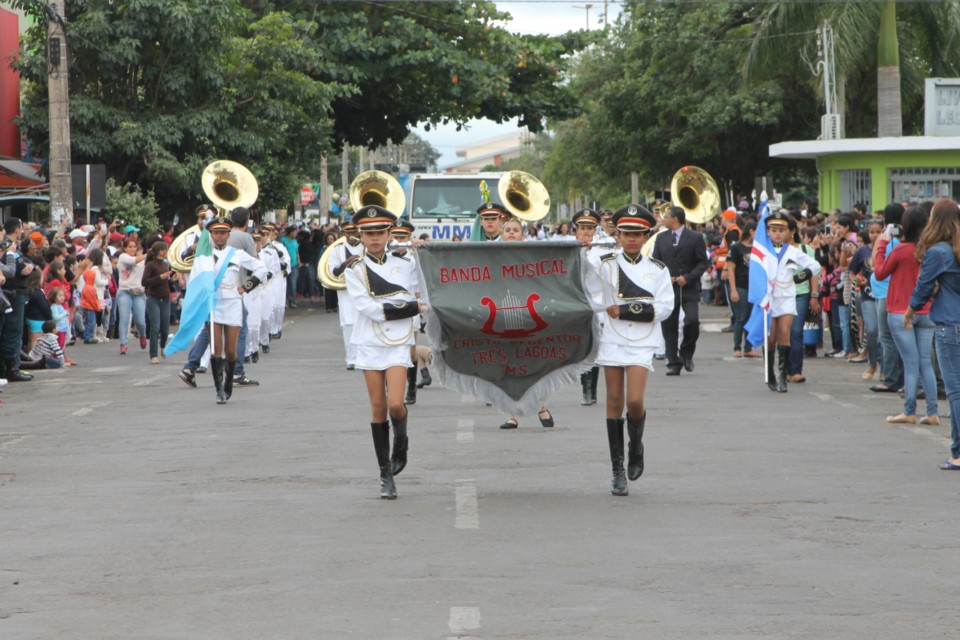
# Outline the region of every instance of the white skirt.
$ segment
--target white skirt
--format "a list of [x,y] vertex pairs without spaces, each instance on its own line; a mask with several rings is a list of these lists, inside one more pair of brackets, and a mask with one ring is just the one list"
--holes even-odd
[[383,371],[395,366],[414,367],[411,356],[411,344],[402,344],[404,345],[392,346],[355,345],[356,351],[354,364],[356,369]]
[[634,366],[640,366],[654,372],[653,357],[657,350],[656,346],[640,346],[613,344],[601,341],[596,361],[597,366],[623,367]]
[[238,297],[236,298],[221,298],[216,300],[213,315],[213,321],[218,324],[229,326],[242,326],[242,299]]
[[775,318],[787,315],[797,316],[796,297],[794,296],[787,296],[781,297],[773,296],[771,303],[771,317]]

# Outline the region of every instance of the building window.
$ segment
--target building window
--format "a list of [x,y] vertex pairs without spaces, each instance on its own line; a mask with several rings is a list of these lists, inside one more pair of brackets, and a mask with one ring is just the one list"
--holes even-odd
[[923,167],[919,168],[897,168],[889,170],[889,180],[891,201],[921,202],[927,200],[935,200],[941,198],[957,199],[960,195],[960,167]]
[[854,204],[861,203],[865,205],[868,212],[872,210],[871,206],[872,194],[872,178],[870,169],[861,169],[857,170],[840,170],[840,209],[844,212],[851,212]]

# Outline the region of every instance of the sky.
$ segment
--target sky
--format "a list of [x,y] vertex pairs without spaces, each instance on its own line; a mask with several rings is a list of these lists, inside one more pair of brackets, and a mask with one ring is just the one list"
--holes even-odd
[[[604,0],[594,0],[586,2],[538,0],[497,0],[498,8],[511,14],[513,19],[508,26],[509,30],[523,34],[542,33],[556,35],[569,31],[587,28],[587,15],[592,28],[602,28]],[[474,120],[469,123],[468,129],[457,132],[455,125],[441,126],[428,132],[421,126],[416,129],[417,133],[432,144],[442,154],[437,164],[440,169],[458,160],[454,152],[457,148],[514,131],[517,127],[515,122],[500,124],[487,120]],[[607,5],[607,17],[611,23],[619,13],[621,3],[611,0]],[[585,9],[586,5],[591,5],[589,12]]]

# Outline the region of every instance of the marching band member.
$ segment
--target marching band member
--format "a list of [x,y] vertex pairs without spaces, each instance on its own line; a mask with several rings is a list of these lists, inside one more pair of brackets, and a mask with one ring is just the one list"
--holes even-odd
[[[575,238],[582,246],[587,247],[586,260],[597,263],[601,252],[605,254],[610,253],[611,247],[593,247],[592,244],[597,234],[601,219],[600,214],[588,208],[580,211],[574,215],[572,221],[575,231]],[[599,373],[599,367],[595,365],[589,371],[581,374],[582,396],[581,404],[586,407],[597,403],[597,389]],[[588,287],[593,294],[600,295],[599,287]]]
[[504,220],[509,219],[510,215],[502,204],[487,202],[477,208],[477,210],[482,232],[477,239],[479,241],[500,241]]
[[278,283],[282,282],[282,271],[280,254],[270,241],[272,225],[268,224],[261,227],[260,232],[261,237],[258,243],[260,258],[268,272],[268,281],[262,286],[261,297],[259,338],[259,348],[267,355],[270,351],[270,341],[271,325],[277,297],[281,293]]
[[[638,205],[631,204],[623,207],[614,214],[613,221],[621,240],[622,252],[609,254],[601,260],[599,269],[603,296],[608,319],[601,335],[597,364],[604,367],[606,394],[606,423],[613,474],[612,493],[619,496],[629,495],[624,470],[623,410],[626,403],[626,420],[629,437],[628,471],[630,480],[635,480],[643,474],[644,465],[642,437],[646,418],[644,395],[648,374],[652,369],[653,354],[662,347],[663,339],[660,324],[674,309],[674,292],[669,272],[661,262],[641,256],[642,247],[656,221],[650,213]],[[626,382],[626,400],[623,392]]]
[[[412,405],[416,403],[417,397],[417,365],[416,344],[411,345],[411,360],[414,366],[407,369],[407,379],[406,394],[404,400],[404,405]],[[410,243],[412,235],[415,229],[414,225],[407,220],[398,220],[396,224],[390,231],[391,241],[402,244]],[[398,257],[405,257],[413,260],[415,265],[416,257],[414,251],[405,246],[400,246],[393,253]]]
[[[522,225],[518,219],[512,217],[502,225],[502,241],[507,242],[511,242],[524,241],[524,235]],[[555,426],[554,419],[545,404],[541,406],[537,416],[543,428],[551,428]],[[515,429],[520,425],[517,416],[510,416],[504,423],[500,425],[500,429]]]
[[[768,389],[783,393],[787,392],[787,379],[790,344],[790,333],[794,317],[797,313],[796,302],[796,285],[820,274],[821,268],[820,264],[797,247],[790,245],[789,240],[792,234],[789,225],[789,214],[779,211],[768,215],[765,221],[767,232],[777,254],[774,259],[777,260],[776,275],[772,281],[773,289],[770,312],[772,320],[768,341],[767,368]],[[772,350],[775,346],[778,359],[778,376],[774,377],[774,362]]]
[[[185,238],[180,247],[180,254],[178,257],[182,262],[188,257],[194,255],[202,230],[208,221],[217,215],[215,210],[211,204],[202,204],[197,207],[195,211],[197,231],[189,233]],[[185,289],[189,281],[189,273],[182,274],[183,287]]]
[[[332,248],[333,254],[329,262],[329,269],[334,276],[338,277],[342,274],[358,260],[363,250],[356,225],[351,222],[347,222],[340,227],[347,241]],[[356,348],[351,342],[351,337],[357,318],[357,312],[351,297],[346,290],[337,290],[339,317],[345,350],[346,370],[353,370],[355,366]]]
[[[415,262],[406,256],[398,256],[388,251],[389,229],[394,226],[398,216],[381,207],[370,205],[359,208],[354,217],[365,253],[345,271],[346,286],[357,312],[357,319],[351,335],[351,343],[356,346],[356,368],[363,372],[371,407],[371,428],[380,474],[380,496],[385,499],[395,499],[397,494],[394,478],[406,466],[408,445],[407,428],[407,410],[403,402],[406,370],[413,366],[409,350],[415,343],[416,318],[426,305],[417,300],[420,286]],[[390,423],[387,416],[393,422],[394,438],[392,456],[390,449]]]
[[285,316],[286,306],[287,282],[289,276],[292,270],[292,261],[287,247],[279,241],[280,235],[279,229],[273,227],[271,234],[271,243],[279,253],[282,271],[280,279],[282,283],[282,288],[278,283],[277,288],[278,294],[274,301],[274,313],[272,316],[272,322],[270,339],[282,339],[282,329]]
[[[227,244],[232,226],[228,219],[220,217],[213,219],[207,226],[213,245],[214,271],[219,280],[219,286],[215,292],[215,303],[212,318],[211,370],[213,374],[218,404],[225,404],[232,394],[233,380],[238,354],[237,343],[242,323],[242,294],[252,290],[267,278],[267,270],[257,258]],[[241,269],[246,269],[251,274],[247,282],[240,282]]]
[[[261,336],[263,297],[263,293],[270,279],[269,269],[264,261],[264,267],[268,270],[267,280],[259,284],[247,293],[244,300],[244,304],[247,310],[247,319],[248,331],[246,348],[245,352],[249,354],[250,361],[254,363],[259,362],[259,351],[261,344]],[[259,256],[261,251],[263,235],[262,230],[254,229],[251,234]]]

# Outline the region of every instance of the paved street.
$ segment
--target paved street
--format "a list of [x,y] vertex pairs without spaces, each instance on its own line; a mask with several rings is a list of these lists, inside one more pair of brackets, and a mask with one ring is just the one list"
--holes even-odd
[[764,388],[760,362],[729,359],[729,335],[718,333],[722,313],[708,307],[695,373],[667,379],[661,362],[647,391],[646,471],[625,499],[612,496],[602,405],[581,408],[579,385],[548,401],[558,426],[550,431],[526,417],[515,432],[497,429],[504,417],[477,401],[435,386],[421,391],[410,418],[410,463],[397,480],[399,500],[381,501],[361,374],[344,370],[338,320],[320,309],[291,312],[281,342],[247,373],[262,382],[260,389],[237,389],[228,406],[216,406],[209,373],[193,391],[176,378],[182,354],[154,367],[135,346],[122,358],[115,343],[71,349],[81,368],[38,373],[36,382],[5,386],[0,409],[0,637],[6,640],[174,640],[538,638],[736,639],[740,638],[891,639],[946,637],[959,626],[956,515],[960,476],[936,468],[947,455],[949,420],[939,427],[896,427],[882,420],[902,407],[897,397],[870,395],[859,367],[821,358],[806,364],[808,382],[781,396]]

